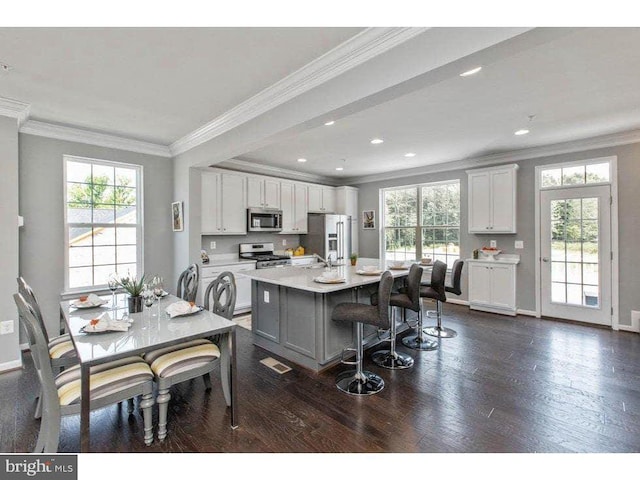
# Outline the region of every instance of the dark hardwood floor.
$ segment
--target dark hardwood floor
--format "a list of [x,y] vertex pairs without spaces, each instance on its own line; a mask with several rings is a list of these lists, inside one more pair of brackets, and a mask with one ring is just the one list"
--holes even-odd
[[[92,451],[103,452],[640,452],[640,335],[556,321],[520,316],[515,318],[470,311],[467,307],[445,304],[443,324],[459,331],[456,338],[442,340],[438,351],[418,352],[398,347],[414,356],[417,364],[410,370],[390,371],[374,366],[367,351],[366,367],[384,377],[387,386],[379,395],[355,399],[336,390],[333,377],[344,368],[341,364],[319,375],[284,361],[294,369],[282,376],[258,362],[271,354],[252,345],[250,331],[238,328],[239,428],[233,432],[229,426],[229,415],[219,388],[207,393],[200,379],[173,387],[169,416],[169,436],[163,444],[156,441],[147,449],[142,440],[142,421],[138,412],[129,418],[125,408],[111,407],[92,413]],[[25,355],[26,369],[0,375],[0,451],[7,452],[29,452],[35,444],[39,422],[33,419],[37,382],[29,354]],[[79,417],[63,418],[60,446],[61,453],[79,451]]]

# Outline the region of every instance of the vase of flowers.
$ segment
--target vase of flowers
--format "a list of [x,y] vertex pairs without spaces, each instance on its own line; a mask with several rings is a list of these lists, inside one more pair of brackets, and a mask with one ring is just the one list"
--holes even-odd
[[128,301],[128,309],[129,313],[137,313],[143,311],[143,299],[141,295],[144,288],[145,276],[143,275],[138,279],[134,276],[121,277],[118,281],[118,285],[124,289],[129,294]]

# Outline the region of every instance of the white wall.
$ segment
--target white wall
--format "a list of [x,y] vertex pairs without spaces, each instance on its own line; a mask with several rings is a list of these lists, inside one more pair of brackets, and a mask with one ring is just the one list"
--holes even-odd
[[[174,234],[171,223],[171,212],[173,173],[171,159],[24,134],[20,134],[20,210],[25,219],[25,225],[20,234],[20,273],[33,288],[42,307],[49,334],[57,333],[59,325],[59,300],[64,288],[63,158],[64,154],[143,165],[144,217],[144,268],[146,273],[162,275],[165,279],[168,290],[173,291],[176,280],[173,271],[173,246]],[[15,278],[12,287],[14,292]]]
[[17,224],[19,191],[18,180],[19,171],[18,152],[18,129],[16,119],[0,116],[0,263],[0,321],[14,320],[14,333],[0,336],[0,371],[21,366],[21,359],[18,344],[19,332],[16,307],[12,296],[17,290],[16,278],[18,274],[18,261],[19,253],[18,230]]

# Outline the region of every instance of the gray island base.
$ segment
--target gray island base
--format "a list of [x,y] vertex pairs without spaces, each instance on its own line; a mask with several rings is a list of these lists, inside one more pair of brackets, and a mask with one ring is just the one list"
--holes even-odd
[[[283,358],[317,372],[332,366],[340,361],[344,348],[354,348],[355,333],[353,325],[331,320],[332,311],[337,304],[345,302],[356,302],[370,304],[370,295],[377,291],[380,275],[362,275],[357,273],[357,267],[345,266],[333,267],[346,282],[335,284],[315,283],[314,278],[320,276],[325,269],[309,266],[274,268],[243,272],[252,278],[252,321],[253,343],[258,346]],[[365,348],[379,342],[388,337],[380,335],[374,327],[365,325]],[[408,270],[392,270],[397,284],[394,288],[400,286]],[[408,328],[398,312],[396,319],[399,332]]]

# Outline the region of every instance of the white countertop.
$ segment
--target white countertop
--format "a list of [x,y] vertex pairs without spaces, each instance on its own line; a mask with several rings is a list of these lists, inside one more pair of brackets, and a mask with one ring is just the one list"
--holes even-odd
[[[314,281],[314,277],[319,277],[324,272],[325,268],[306,268],[299,266],[260,269],[251,271],[243,272],[244,275],[253,279],[267,283],[293,288],[316,293],[326,293],[333,292],[379,282],[381,274],[373,275],[361,275],[357,273],[358,267],[349,266],[344,266],[334,267],[345,279],[345,283],[327,284],[319,283]],[[408,275],[409,269],[402,270],[390,270],[394,277],[400,277]]]
[[495,259],[489,256],[481,257],[477,259],[469,258],[464,261],[472,263],[502,263],[518,265],[520,261],[520,255],[510,254],[500,254],[495,256]]
[[216,255],[209,255],[210,263],[200,263],[200,267],[215,267],[229,265],[251,263],[256,263],[255,260],[241,258],[236,254],[220,254]]

